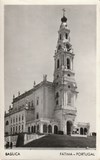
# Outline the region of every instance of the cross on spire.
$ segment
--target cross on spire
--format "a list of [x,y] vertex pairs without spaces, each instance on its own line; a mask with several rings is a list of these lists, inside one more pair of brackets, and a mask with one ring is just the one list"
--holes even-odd
[[63,12],[63,18],[65,15],[66,9],[65,11],[64,7],[62,10]]

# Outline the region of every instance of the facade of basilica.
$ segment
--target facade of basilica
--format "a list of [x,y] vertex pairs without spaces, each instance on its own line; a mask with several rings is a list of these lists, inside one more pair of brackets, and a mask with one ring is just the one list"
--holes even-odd
[[64,11],[63,15],[58,33],[58,37],[56,50],[54,54],[54,75],[53,82],[49,82],[47,79],[47,75],[43,75],[43,80],[38,84],[34,84],[33,88],[22,94],[21,95],[19,91],[17,98],[13,94],[12,108],[10,105],[8,113],[5,113],[5,135],[14,135],[22,132],[29,133],[34,133],[55,134],[60,134],[75,135],[73,134],[82,135],[88,135],[90,126],[89,123],[77,123],[76,124],[75,119],[77,115],[76,100],[78,95],[77,84],[75,80],[75,74],[73,66],[74,58],[75,54],[73,53],[73,49],[70,40],[70,30],[67,25],[67,19]]

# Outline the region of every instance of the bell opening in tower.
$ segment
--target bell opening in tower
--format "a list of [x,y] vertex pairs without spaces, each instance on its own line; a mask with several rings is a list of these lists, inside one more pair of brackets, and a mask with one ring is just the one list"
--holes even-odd
[[70,60],[71,59],[67,58],[67,69],[70,69]]

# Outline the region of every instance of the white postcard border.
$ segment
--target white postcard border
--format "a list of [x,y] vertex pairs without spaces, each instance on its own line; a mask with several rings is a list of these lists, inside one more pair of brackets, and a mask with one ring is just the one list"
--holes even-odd
[[[100,37],[100,22],[99,24],[100,18],[100,1],[92,0],[93,1],[85,0],[80,0],[82,1],[77,0],[73,0],[69,1],[69,0],[66,2],[66,0],[60,1],[62,0],[49,1],[51,0],[38,1],[40,0],[35,1],[31,0],[7,0],[5,1],[1,1],[0,4],[0,20],[1,18],[0,27],[1,34],[0,38],[0,42],[2,42],[0,48],[0,72],[0,108],[1,106],[0,111],[0,141],[1,153],[0,158],[3,159],[36,159],[40,160],[49,159],[57,160],[71,159],[84,159],[99,160],[100,158],[100,134],[100,97],[99,99],[100,91],[100,51],[99,47]],[[46,150],[38,149],[32,150],[34,149],[28,150],[30,149],[17,150],[19,149],[5,150],[4,147],[4,105],[5,105],[4,102],[4,42],[4,18],[3,20],[4,14],[4,5],[7,4],[13,4],[28,5],[35,4],[33,5],[40,4],[50,4],[54,5],[59,4],[71,4],[75,5],[80,4],[92,4],[97,6],[97,48],[96,65],[97,63],[96,70],[96,87],[97,93],[96,91],[97,97],[96,99],[97,103],[96,111],[96,115],[97,127],[96,125],[97,131],[97,146],[96,150],[75,150],[55,149],[57,150],[50,149],[52,150],[44,149]],[[7,152],[11,152],[15,153],[15,155],[11,156],[7,156],[6,153]],[[62,155],[60,154],[65,152],[67,153],[71,153],[74,155]],[[90,153],[95,155],[93,156],[88,156],[85,154]],[[86,153],[82,156],[79,156],[78,153],[84,153],[82,152]],[[16,154],[18,154],[19,152],[19,155]]]

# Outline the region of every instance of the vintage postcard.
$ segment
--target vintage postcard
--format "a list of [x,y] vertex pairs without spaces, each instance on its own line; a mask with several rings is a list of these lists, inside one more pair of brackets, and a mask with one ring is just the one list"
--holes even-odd
[[45,159],[56,160],[71,159],[98,160],[100,159],[99,148],[100,147],[99,140],[99,122],[100,118],[99,99],[100,76],[99,65],[100,60],[98,44],[99,44],[99,25],[98,21],[100,13],[100,1],[86,1],[88,2],[80,1],[65,1],[43,2],[37,1],[17,0],[15,1],[1,1],[0,6],[1,9],[0,14],[1,20],[0,24],[1,38],[0,37],[1,46],[0,50],[1,54],[0,75],[1,78],[0,83],[1,91],[0,110],[1,108],[0,119],[1,124],[0,133],[1,137],[0,141],[1,153],[0,157],[2,160],[9,159],[24,159],[40,160]]

